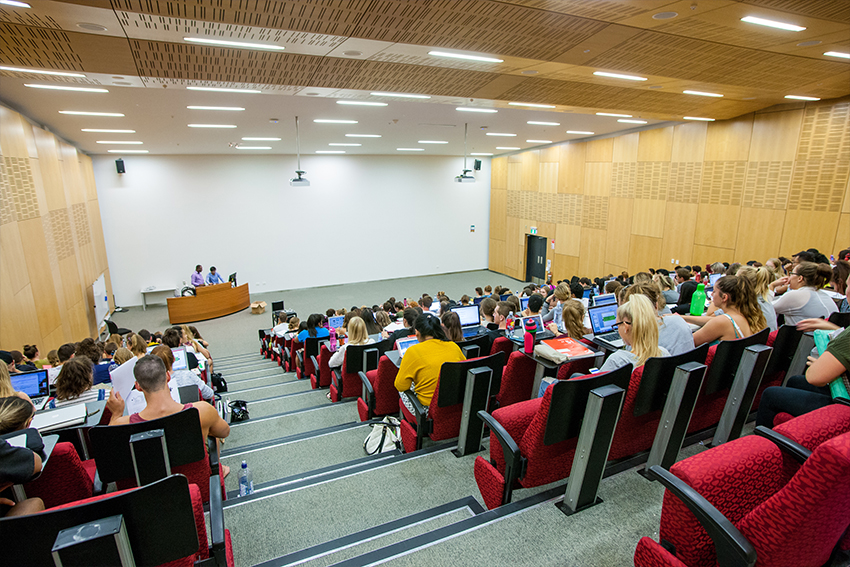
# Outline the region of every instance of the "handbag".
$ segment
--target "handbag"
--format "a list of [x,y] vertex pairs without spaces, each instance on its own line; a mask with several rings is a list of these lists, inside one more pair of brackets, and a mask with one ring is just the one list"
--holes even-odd
[[229,402],[230,414],[230,422],[233,423],[245,421],[249,419],[249,412],[247,408],[247,402],[242,400],[234,400]]
[[213,372],[211,376],[212,385],[215,392],[220,393],[227,392],[228,390],[227,384],[221,373]]
[[370,432],[364,442],[364,449],[367,455],[375,455],[395,449],[400,450],[401,446],[400,435],[400,422],[397,418],[390,416],[386,416],[380,423],[372,424]]

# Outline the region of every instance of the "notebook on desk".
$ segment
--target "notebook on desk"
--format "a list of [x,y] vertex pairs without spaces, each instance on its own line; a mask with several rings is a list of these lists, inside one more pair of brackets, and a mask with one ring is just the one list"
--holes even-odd
[[87,416],[86,403],[81,403],[49,411],[37,413],[33,418],[31,427],[35,428],[41,433],[47,432],[84,423]]
[[473,305],[471,306],[462,306],[453,308],[452,311],[458,315],[464,338],[478,335],[482,331],[480,321],[479,308]]
[[616,322],[618,304],[614,303],[605,305],[591,307],[588,312],[593,333],[593,338],[598,340],[613,348],[619,349],[624,346],[623,340],[613,326]]

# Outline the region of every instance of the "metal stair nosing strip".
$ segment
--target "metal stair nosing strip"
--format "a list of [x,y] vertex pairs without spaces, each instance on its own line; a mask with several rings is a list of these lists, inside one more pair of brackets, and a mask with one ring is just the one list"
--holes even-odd
[[295,415],[320,410],[326,408],[330,408],[342,406],[356,402],[356,398],[334,403],[327,403],[316,406],[289,411],[253,419],[249,419],[244,421],[231,424],[231,428],[253,423],[257,423],[291,415]]
[[349,422],[342,424],[328,427],[264,441],[223,450],[221,452],[221,458],[226,458],[250,453],[259,450],[285,445],[294,442],[335,433],[362,426],[368,425],[368,422]]

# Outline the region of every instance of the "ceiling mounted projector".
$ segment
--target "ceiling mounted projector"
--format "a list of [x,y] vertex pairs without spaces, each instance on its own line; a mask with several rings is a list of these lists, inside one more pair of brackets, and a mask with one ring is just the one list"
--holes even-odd
[[474,176],[468,175],[472,170],[464,169],[461,175],[456,176],[454,179],[455,182],[462,183],[474,183],[476,180]]
[[299,121],[297,116],[295,117],[296,133],[296,141],[297,163],[296,177],[290,179],[290,185],[296,187],[310,187],[310,181],[302,176],[306,172],[300,169],[300,149],[299,126]]
[[310,181],[302,176],[305,172],[297,169],[296,173],[297,177],[290,179],[290,185],[297,187],[305,187],[310,186]]

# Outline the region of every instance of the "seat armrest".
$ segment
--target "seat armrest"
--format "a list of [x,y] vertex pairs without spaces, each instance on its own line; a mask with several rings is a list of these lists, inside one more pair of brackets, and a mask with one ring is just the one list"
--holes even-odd
[[518,445],[505,428],[490,414],[483,410],[478,412],[478,416],[490,429],[492,442],[492,435],[495,435],[501,446],[505,462],[505,477],[506,483],[512,484],[514,479],[520,479],[524,477],[526,472],[527,460],[522,457]]
[[331,369],[331,377],[332,383],[336,386],[339,391],[340,389],[340,395],[342,395],[340,384],[341,378],[340,368],[335,368]]
[[731,567],[754,567],[756,560],[756,552],[754,547],[732,523],[699,493],[669,471],[657,465],[653,465],[647,473],[650,479],[659,481],[667,489],[682,501],[695,516],[707,533],[715,545],[718,565]]
[[374,396],[374,389],[365,372],[359,370],[358,374],[363,385],[367,393],[370,398]]
[[833,403],[838,403],[846,406],[850,406],[850,400],[847,399],[842,397],[838,397],[833,399]]
[[314,370],[317,375],[319,374],[319,364],[317,359],[316,356],[312,355],[311,354],[310,359],[313,365]]
[[800,444],[764,426],[759,426],[755,428],[755,434],[759,436],[767,439],[775,444],[783,453],[787,454],[800,464],[803,464],[811,456],[812,452]]
[[417,396],[413,390],[408,390],[402,393],[411,403],[414,409],[414,416],[416,419],[418,425],[423,425],[426,417],[426,408],[419,400]]
[[210,550],[210,558],[213,559],[213,564],[219,567],[226,567],[225,531],[219,461],[216,438],[208,437],[207,442],[211,471],[209,483],[210,500],[209,504],[210,518],[210,528],[212,543]]

